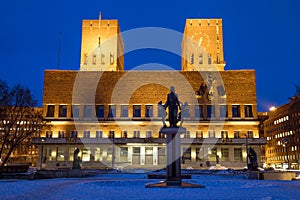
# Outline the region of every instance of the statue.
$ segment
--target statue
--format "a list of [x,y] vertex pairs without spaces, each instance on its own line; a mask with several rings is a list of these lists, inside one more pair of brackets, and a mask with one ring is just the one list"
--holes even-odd
[[178,106],[180,109],[180,104],[176,93],[175,92],[175,87],[173,86],[170,87],[170,92],[167,96],[167,101],[165,105],[164,104],[165,110],[168,106],[169,110],[168,117],[169,119],[170,127],[177,127],[177,125],[176,125],[178,121],[177,115],[178,111]]
[[186,101],[181,107],[178,119],[179,122],[180,120],[180,126],[181,128],[184,121],[184,117],[187,117],[189,113],[187,112],[189,112],[187,108],[188,107],[188,103]]
[[249,147],[249,151],[248,149],[249,153],[248,155],[250,162],[250,164],[248,164],[248,169],[251,170],[258,170],[257,155],[253,148],[251,147]]
[[162,106],[162,101],[159,101],[158,104],[158,108],[159,116],[161,116],[162,117],[163,127],[167,127],[166,126],[165,120],[166,116],[167,112],[166,114],[166,110],[164,106],[163,104]]
[[80,163],[81,165],[81,160],[79,156],[78,155],[80,151],[78,148],[76,148],[73,155],[73,165],[72,169],[81,169]]

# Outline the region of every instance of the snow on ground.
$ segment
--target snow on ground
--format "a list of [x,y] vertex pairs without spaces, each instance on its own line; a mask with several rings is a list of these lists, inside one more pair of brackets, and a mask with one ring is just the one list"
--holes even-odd
[[92,177],[78,178],[68,178],[40,180],[0,180],[0,199],[65,199],[69,200],[88,199],[120,199],[124,200],[129,199],[182,199],[180,200],[191,199],[195,200],[198,199],[300,199],[300,181],[278,181],[248,180],[244,175],[237,175],[233,176],[227,175],[192,175],[192,179],[183,181],[205,185],[205,189],[199,188],[145,188],[145,183],[155,183],[159,181],[154,179],[148,180],[146,174],[130,174],[116,173],[114,174],[101,174]]

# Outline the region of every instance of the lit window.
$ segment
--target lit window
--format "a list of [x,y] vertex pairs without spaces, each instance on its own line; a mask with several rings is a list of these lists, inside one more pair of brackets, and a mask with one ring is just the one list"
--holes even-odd
[[253,135],[253,131],[247,131],[247,137],[249,138],[253,138],[254,134]]
[[46,131],[46,138],[52,138],[53,132],[54,131]]
[[209,130],[208,132],[209,138],[215,138],[215,131],[213,130]]
[[203,131],[196,131],[196,138],[202,139],[203,137]]
[[221,131],[221,138],[224,139],[228,139],[228,131]]

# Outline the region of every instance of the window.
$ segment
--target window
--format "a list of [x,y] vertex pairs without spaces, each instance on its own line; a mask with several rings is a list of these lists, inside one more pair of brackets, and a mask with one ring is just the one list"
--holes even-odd
[[83,137],[86,138],[90,138],[90,131],[89,130],[85,130],[84,133]]
[[196,161],[203,161],[204,159],[204,153],[202,149],[200,148],[196,148]]
[[139,105],[134,105],[133,108],[133,117],[141,117],[141,106]]
[[229,148],[221,148],[221,160],[224,161],[229,161]]
[[127,132],[128,131],[122,131],[121,134],[122,139],[123,138],[127,138],[128,137]]
[[140,154],[140,147],[133,147],[133,154]]
[[87,65],[88,60],[88,56],[87,53],[84,53],[84,65]]
[[188,148],[183,148],[182,162],[185,163],[185,161],[191,161],[191,148],[190,147]]
[[203,131],[196,131],[196,138],[202,139],[203,137]]
[[72,108],[72,116],[75,118],[79,118],[80,106],[78,105],[73,105]]
[[111,65],[114,64],[114,56],[111,52],[110,54],[110,63]]
[[190,138],[190,131],[186,131],[184,134],[184,138]]
[[217,154],[217,150],[215,146],[214,148],[208,148],[208,160],[211,161],[216,161]]
[[103,136],[103,132],[98,130],[97,132],[96,130],[96,138],[102,138]]
[[240,131],[234,131],[234,138],[240,138]]
[[54,117],[55,105],[48,105],[47,108],[47,113],[46,117]]
[[209,65],[213,63],[212,62],[211,54],[208,54],[208,63]]
[[109,105],[109,118],[113,118],[116,117],[116,105]]
[[212,105],[207,105],[207,118],[211,118],[215,116],[214,106]]
[[247,137],[249,138],[253,138],[253,131],[247,131]]
[[145,147],[145,154],[149,155],[153,155],[153,147]]
[[52,138],[53,132],[54,131],[46,131],[46,138]]
[[253,105],[245,105],[244,108],[245,117],[253,117],[252,106]]
[[128,155],[128,147],[120,147],[120,157],[126,157],[127,159]]
[[215,131],[213,130],[209,130],[208,132],[209,138],[215,138]]
[[152,138],[152,132],[153,131],[149,130],[147,131],[146,132],[146,137],[148,138]]
[[97,118],[104,118],[104,105],[97,105],[96,108],[96,112]]
[[74,130],[72,130],[71,133],[71,138],[77,138],[78,134],[78,132]]
[[190,59],[190,63],[193,64],[194,64],[194,54],[192,54]]
[[220,112],[220,118],[224,118],[228,117],[227,106],[225,105],[221,105],[219,106]]
[[115,132],[112,130],[109,131],[109,136],[108,137],[110,138],[114,138],[115,136]]
[[221,138],[224,139],[228,139],[228,131],[221,131]]
[[64,147],[58,147],[57,150],[57,161],[65,161],[65,155],[64,157],[65,149]]
[[164,156],[166,153],[166,148],[164,147],[158,147],[158,155],[160,156]]
[[59,117],[67,117],[67,105],[59,105]]
[[235,118],[240,117],[240,105],[232,105],[232,117]]
[[105,63],[105,54],[101,54],[101,64],[104,65]]
[[94,66],[96,63],[96,54],[93,54],[92,62]]
[[195,117],[196,119],[201,118],[203,118],[203,114],[202,105],[196,105],[195,108],[194,112],[195,110],[194,114],[195,112]]
[[85,105],[84,108],[84,118],[91,118],[92,116],[92,106],[90,105]]
[[199,64],[203,64],[203,55],[202,52],[199,56]]
[[64,138],[65,136],[65,131],[60,131],[62,130],[58,131],[58,137],[60,138]]
[[135,130],[134,133],[134,138],[139,138],[140,136],[140,131],[139,130]]
[[153,117],[153,105],[146,105],[146,111],[145,116],[146,118],[150,118]]
[[225,97],[226,95],[225,89],[224,86],[221,85],[217,87],[218,95],[222,97]]
[[242,161],[242,149],[240,148],[234,148],[234,161]]
[[122,105],[121,108],[121,117],[127,118],[128,116],[128,105]]
[[82,152],[82,161],[90,161],[91,159],[91,152],[89,147],[87,147],[83,149]]

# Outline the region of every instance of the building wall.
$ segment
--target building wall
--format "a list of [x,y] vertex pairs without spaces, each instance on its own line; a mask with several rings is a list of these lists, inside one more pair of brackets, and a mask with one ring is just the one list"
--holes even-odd
[[274,168],[285,168],[287,167],[292,168],[299,169],[300,151],[300,144],[299,146],[300,139],[299,135],[300,131],[300,96],[298,95],[289,100],[290,102],[279,107],[269,113],[269,119],[264,122],[265,132],[265,136],[267,139],[266,151],[266,155],[267,165]]

